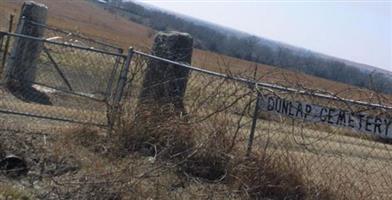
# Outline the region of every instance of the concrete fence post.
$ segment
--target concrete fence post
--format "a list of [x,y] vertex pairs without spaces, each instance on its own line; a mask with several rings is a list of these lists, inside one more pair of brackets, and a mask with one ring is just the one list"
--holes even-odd
[[[40,100],[40,103],[48,103],[44,94],[40,93],[32,88],[32,83],[35,79],[37,61],[41,53],[43,46],[43,42],[24,38],[14,37],[14,41],[9,62],[5,68],[3,80],[6,84],[8,89],[16,96],[29,101],[36,101],[34,96],[39,96]],[[48,9],[45,5],[30,1],[23,4],[18,24],[15,33],[40,38],[44,36],[44,27],[31,24],[29,20],[37,23],[46,25]]]
[[[176,113],[186,113],[183,100],[185,94],[189,73],[189,69],[153,59],[150,59],[148,63],[143,82],[142,90],[139,97],[138,107],[143,106],[150,106],[150,108],[156,108],[161,109],[161,106],[171,105]],[[191,62],[193,47],[193,39],[188,33],[172,32],[160,32],[156,35],[152,51],[153,55],[182,63],[190,64]]]

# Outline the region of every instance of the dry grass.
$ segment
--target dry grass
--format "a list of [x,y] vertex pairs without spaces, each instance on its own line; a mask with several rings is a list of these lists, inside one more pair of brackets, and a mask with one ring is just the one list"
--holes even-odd
[[[54,105],[52,106],[38,104],[25,102],[18,99],[14,97],[2,87],[0,87],[0,110],[8,110],[21,113],[28,113],[45,117],[51,117],[65,119],[73,119],[76,121],[104,124],[106,123],[105,108],[105,104],[101,102],[96,102],[88,101],[82,98],[74,97],[69,97],[62,100],[64,101],[56,102],[56,96],[57,95],[51,95]],[[93,107],[100,108],[98,109],[92,110]],[[74,105],[71,104],[74,102]],[[57,98],[61,98],[61,94],[60,97]]]
[[185,154],[194,147],[194,142],[193,140],[194,134],[188,122],[180,117],[175,115],[173,110],[163,106],[159,107],[150,105],[143,105],[138,107],[138,111],[132,121],[128,118],[123,118],[118,132],[121,142],[119,143],[125,146],[123,147],[129,151],[138,151],[150,156],[154,156],[156,158],[177,158],[179,159],[184,158]]
[[[251,114],[245,108],[251,99],[245,86],[239,86],[225,81],[221,82],[208,77],[193,73],[188,88],[185,101],[190,112],[186,119],[180,117],[170,118],[163,112],[153,113],[146,111],[135,111],[135,100],[140,84],[133,82],[131,94],[125,100],[131,102],[124,107],[123,122],[114,135],[109,136],[100,130],[83,127],[69,130],[55,129],[51,122],[29,121],[23,118],[16,121],[0,119],[4,127],[8,123],[19,127],[24,123],[33,124],[64,136],[55,135],[40,155],[45,163],[57,163],[52,166],[63,166],[62,159],[69,163],[77,159],[80,169],[53,177],[53,174],[40,182],[44,187],[43,191],[54,191],[54,197],[65,197],[83,199],[146,199],[150,198],[161,199],[260,199],[265,198],[280,199],[390,199],[392,180],[390,171],[391,147],[362,137],[347,136],[347,130],[315,125],[305,125],[300,121],[263,119],[259,121],[254,146],[254,154],[248,158],[244,158],[244,144],[249,133],[249,123]],[[49,23],[68,29],[78,30],[87,35],[96,37],[125,46],[131,43],[140,48],[146,47],[140,41],[150,44],[151,40],[146,37],[151,30],[115,16],[84,1],[51,1],[46,2],[52,10]],[[375,93],[338,83],[258,64],[260,80],[294,86],[322,89],[347,97],[363,100],[374,100]],[[217,71],[247,75],[256,64],[204,51],[195,50],[193,64]],[[105,120],[104,112],[61,108],[62,113],[70,117],[87,119],[92,116],[98,116],[91,121]],[[60,113],[57,107],[48,108],[40,105],[17,102],[10,109],[36,111],[47,109],[51,113]],[[0,11],[9,12],[18,7],[21,1],[7,1],[0,3]],[[380,102],[390,103],[390,97],[383,97]],[[27,142],[13,146],[27,146],[32,145]],[[14,139],[30,141],[30,137]],[[90,16],[105,16],[101,20]],[[43,140],[31,142],[42,145]],[[34,130],[29,125],[24,130]],[[73,9],[60,9],[68,6]],[[49,185],[52,180],[55,184]],[[137,76],[142,77],[138,71]]]
[[[98,38],[109,43],[116,44],[126,49],[130,46],[133,46],[143,50],[148,50],[152,43],[152,37],[154,30],[121,17],[110,12],[85,0],[75,0],[71,1],[65,0],[37,0],[39,2],[47,4],[49,8],[49,24],[61,28],[79,32],[91,37]],[[360,100],[369,100],[377,94],[375,92],[328,80],[311,76],[296,72],[281,69],[271,66],[254,63],[222,55],[211,52],[195,49],[193,57],[193,65],[219,72],[230,72],[234,74],[245,72],[244,76],[251,77],[248,72],[257,67],[258,71],[258,79],[267,82],[274,83],[301,88],[303,87],[328,91],[343,97],[347,97]],[[23,0],[6,0],[1,2],[0,6],[0,10],[3,15],[7,16],[11,13],[18,14],[21,4],[22,6]],[[391,96],[385,96],[380,103],[387,103],[391,101]]]
[[[79,31],[84,34],[91,37],[100,38],[110,43],[121,44],[122,47],[127,48],[132,45],[138,47],[145,48],[150,45],[151,40],[147,36],[151,31],[151,29],[132,22],[124,18],[114,15],[87,1],[83,0],[38,0],[37,2],[46,4],[49,9],[49,15],[48,24],[68,30]],[[5,16],[11,13],[18,15],[20,8],[24,1],[22,0],[6,0],[1,2],[0,6],[0,10]],[[126,44],[122,42],[126,40]]]
[[307,186],[300,170],[296,167],[294,162],[282,156],[276,157],[278,156],[269,155],[265,152],[251,155],[251,156],[243,159],[239,159],[235,164],[230,175],[230,183],[234,188],[238,188],[251,198],[256,199],[268,198],[275,199],[306,199],[306,188]]
[[33,198],[31,194],[21,188],[19,188],[12,186],[8,184],[1,184],[0,182],[0,200],[32,200]]
[[[187,88],[185,99],[189,115],[197,142],[201,147],[183,166],[183,171],[190,175],[200,177],[210,183],[212,179],[224,180],[230,172],[229,172],[236,160],[244,165],[239,165],[241,169],[249,168],[251,174],[256,172],[265,170],[271,182],[279,187],[280,180],[284,186],[290,187],[286,190],[296,192],[296,185],[300,187],[297,195],[290,198],[309,199],[388,199],[392,175],[388,170],[390,155],[390,146],[375,141],[368,137],[343,128],[337,128],[295,120],[279,118],[264,118],[258,122],[254,151],[259,157],[255,157],[248,163],[242,160],[244,153],[238,157],[237,151],[243,151],[243,147],[249,133],[249,122],[252,115],[246,107],[252,99],[252,94],[244,85],[237,85],[227,80],[216,79],[197,73],[192,73]],[[350,110],[362,110],[358,107],[296,95],[284,94],[289,99],[299,100],[316,104],[335,106]],[[265,187],[260,186],[261,191],[249,192],[249,197],[257,198],[257,194],[264,195],[290,194],[278,191],[274,194],[264,193]],[[143,89],[137,81],[136,81],[131,83],[133,87],[131,100],[137,98],[138,90]],[[266,162],[273,170],[253,163],[259,163]],[[128,106],[125,110],[134,114],[132,106]],[[253,184],[246,182],[252,180],[240,180],[246,183],[243,188]],[[234,140],[237,148],[229,148]],[[264,160],[263,155],[272,155],[269,159]],[[238,186],[231,191],[235,193],[239,191]],[[247,190],[243,189],[241,194],[246,196]],[[286,181],[292,177],[293,182]],[[270,177],[277,177],[277,181]],[[250,107],[255,107],[253,102]],[[256,181],[265,177],[259,177]]]
[[[220,84],[204,82],[212,87],[205,90],[200,90],[204,85],[188,87],[189,93],[186,101],[188,105],[197,104],[188,117],[192,124],[187,123],[181,118],[168,118],[164,109],[158,112],[131,112],[136,103],[134,99],[128,102],[129,106],[123,114],[129,126],[124,126],[116,140],[105,138],[99,131],[87,129],[72,129],[71,140],[60,141],[55,150],[61,155],[63,151],[68,151],[63,147],[73,145],[72,153],[81,154],[78,159],[82,159],[87,170],[78,174],[109,183],[119,181],[106,177],[100,180],[94,172],[96,165],[99,172],[103,166],[117,159],[134,159],[126,156],[136,151],[150,157],[143,157],[152,162],[149,166],[138,166],[147,170],[149,176],[156,176],[154,181],[160,182],[147,191],[158,190],[155,195],[164,197],[169,196],[165,191],[170,181],[162,177],[169,170],[171,175],[167,179],[182,179],[185,173],[202,184],[217,184],[221,195],[238,195],[244,198],[266,196],[280,199],[276,195],[284,194],[293,199],[331,199],[330,193],[340,196],[332,199],[365,199],[369,197],[387,199],[391,176],[388,169],[390,157],[390,147],[376,142],[343,135],[341,129],[331,128],[327,129],[315,126],[302,126],[302,122],[294,122],[290,120],[276,121],[260,121],[255,144],[256,156],[244,161],[241,147],[249,131],[249,126],[241,127],[236,139],[237,120],[242,117],[249,122],[249,115],[242,116],[237,111],[245,106],[246,98],[219,112],[219,103],[230,104],[241,94],[246,94],[240,87],[237,93],[233,85],[215,90]],[[100,191],[100,183],[80,190],[88,192],[115,194],[119,193],[123,195],[126,182],[133,182],[134,174],[124,179],[110,191]],[[162,171],[160,175],[151,175],[148,169],[154,169],[156,162],[171,163],[169,168]],[[129,169],[127,165],[120,169],[114,166],[111,170],[118,171]],[[270,186],[256,184],[266,180],[270,181]],[[211,113],[214,114],[205,120],[198,121]],[[273,190],[268,187],[279,188],[271,193],[264,192]],[[204,109],[200,109],[199,102],[204,102]],[[185,195],[195,194],[189,191],[180,194]],[[198,96],[197,91],[205,91]],[[193,82],[199,82],[196,76]],[[82,146],[85,152],[79,152]],[[143,183],[144,178],[137,179]],[[234,179],[239,176],[245,179]],[[233,140],[236,147],[232,147]],[[103,170],[103,174],[110,172]],[[206,186],[201,186],[207,191]],[[61,180],[67,182],[71,180]]]
[[[234,122],[239,116],[226,112],[214,116],[199,124],[188,124],[181,120],[168,120],[162,116],[157,118],[152,115],[142,115],[148,119],[143,119],[141,124],[129,118],[127,122],[134,125],[123,129],[123,133],[110,136],[98,129],[82,127],[59,132],[64,136],[55,134],[53,139],[48,139],[47,153],[41,155],[48,155],[45,162],[53,162],[60,166],[72,156],[80,168],[76,174],[60,175],[56,178],[58,185],[53,186],[59,196],[73,194],[73,198],[82,198],[115,197],[123,200],[131,196],[135,199],[155,198],[166,199],[181,199],[185,198],[202,199],[209,198],[222,199],[235,198],[248,199],[258,199],[266,197],[273,199],[342,199],[366,199],[377,196],[381,199],[388,199],[383,194],[388,186],[388,154],[385,154],[385,168],[381,168],[381,161],[372,156],[381,156],[380,151],[385,145],[370,141],[320,131],[316,132],[310,129],[292,131],[289,126],[274,122],[264,122],[259,124],[254,154],[246,160],[242,148],[243,140],[236,139],[236,145],[232,148]],[[249,129],[245,128],[240,131],[241,138],[246,138]],[[385,182],[379,180],[375,173],[386,176]],[[301,146],[301,142],[310,143],[308,147]],[[359,159],[356,154],[366,156]],[[174,156],[180,152],[183,156]],[[24,141],[20,138],[15,140]]]
[[[173,113],[168,114],[167,110],[158,112],[150,105],[147,109],[143,110],[138,109],[135,116],[134,121],[126,121],[130,126],[121,127],[119,134],[122,140],[125,140],[125,148],[130,152],[136,151],[164,162],[174,163],[180,173],[197,180],[206,183],[223,184],[228,186],[227,193],[239,195],[243,198],[262,199],[260,198],[283,199],[334,199],[330,191],[314,184],[306,181],[300,167],[296,166],[296,162],[287,155],[286,157],[272,154],[266,151],[259,151],[250,157],[244,158],[244,152],[239,148],[235,138],[232,138],[229,132],[227,121],[219,117],[211,117],[212,121],[211,128],[207,129],[206,126],[195,124],[184,123],[184,119],[176,118],[169,118]],[[188,120],[193,116],[187,116]]]

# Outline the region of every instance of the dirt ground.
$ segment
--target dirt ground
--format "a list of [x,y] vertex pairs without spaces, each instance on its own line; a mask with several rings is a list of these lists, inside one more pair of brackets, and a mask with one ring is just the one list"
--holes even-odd
[[43,132],[39,132],[13,131],[4,129],[0,130],[0,160],[4,159],[6,155],[16,155],[27,163],[27,174],[18,176],[9,175],[6,170],[0,171],[0,199],[106,199],[236,199],[240,198],[234,194],[228,193],[227,187],[222,184],[212,184],[201,182],[178,172],[175,164],[166,163],[156,160],[152,157],[137,153],[132,153],[126,156],[115,156],[108,150],[113,147],[104,130],[96,128],[84,128],[74,125],[59,124],[56,129],[51,129],[56,126],[52,124]]

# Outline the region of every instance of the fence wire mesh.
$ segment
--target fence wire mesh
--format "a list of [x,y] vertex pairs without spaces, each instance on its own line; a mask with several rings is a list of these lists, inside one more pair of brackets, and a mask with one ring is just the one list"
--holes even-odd
[[[2,80],[1,99],[1,111],[45,118],[98,125],[107,126],[107,113],[110,108],[121,68],[124,63],[125,59],[121,54],[116,54],[77,46],[74,44],[62,43],[17,35],[8,34],[11,45],[14,49],[11,56],[7,57],[5,64],[6,68],[4,73],[7,78]],[[17,47],[23,51],[14,50],[18,44],[22,44],[22,48]],[[25,49],[30,52],[25,54]]]
[[[6,35],[4,34],[0,34],[0,60],[1,64],[3,63],[4,57],[5,47],[6,39]],[[0,67],[1,68],[0,71],[0,76],[2,73],[3,66],[2,64]]]
[[[37,24],[45,28],[45,40],[30,38],[13,34],[0,34],[0,53],[4,51],[5,35],[11,39],[10,45],[14,47],[16,42],[26,40],[35,42],[27,42],[23,49],[30,51],[39,46],[38,58],[27,68],[21,68],[9,74],[7,81],[18,84],[10,87],[9,83],[3,82],[0,89],[0,107],[2,124],[22,124],[29,120],[43,126],[37,118],[71,121],[108,126],[108,117],[115,118],[115,129],[129,132],[138,128],[138,134],[153,134],[152,131],[160,130],[166,133],[185,132],[181,137],[192,135],[205,151],[212,154],[211,148],[221,149],[225,157],[230,157],[237,152],[242,155],[246,154],[252,125],[255,125],[252,149],[253,154],[277,157],[296,167],[307,182],[319,185],[328,185],[334,193],[352,199],[391,199],[392,174],[390,168],[392,161],[392,149],[390,140],[380,137],[383,133],[391,124],[391,109],[387,108],[392,104],[392,97],[369,92],[357,91],[352,89],[330,93],[308,89],[299,83],[293,83],[283,77],[280,81],[293,84],[300,90],[294,90],[248,80],[255,77],[262,78],[269,74],[256,75],[256,71],[249,71],[221,74],[152,57],[151,55],[135,51],[132,59],[121,54],[123,50],[87,38],[51,27]],[[166,91],[183,81],[187,83],[181,101],[185,109],[178,113],[179,119],[170,119],[166,114],[176,112],[176,105],[147,105],[150,113],[146,114],[141,97],[144,91],[153,91],[152,96],[166,102]],[[362,113],[364,117],[361,129],[376,134],[367,134],[352,129],[349,117],[330,116],[306,120],[307,105],[315,105],[332,110],[345,110],[345,114]],[[144,78],[151,65],[190,71],[188,76],[174,78],[170,75],[161,74],[164,81],[146,84]],[[342,100],[342,97],[385,105],[383,106],[371,105]],[[121,75],[126,75],[126,87],[123,94],[119,93]],[[149,141],[147,151],[154,151],[153,147],[165,146],[157,141]],[[15,57],[8,56],[5,63],[8,68],[16,63]],[[152,124],[148,119],[139,117],[151,117],[152,113],[154,120],[163,120],[166,124],[158,123]],[[31,118],[14,117],[6,113],[17,113],[27,115]],[[124,72],[127,59],[131,59],[129,69]],[[255,111],[258,97],[261,104],[260,109]],[[299,113],[298,102],[302,102],[303,110]],[[121,101],[121,106],[116,108],[116,99]],[[382,130],[376,123],[385,123]],[[172,138],[171,143],[182,138]],[[33,22],[24,22],[36,26]],[[116,115],[111,117],[111,111]],[[217,180],[222,177],[212,177]],[[290,108],[296,105],[295,109]]]
[[9,14],[7,13],[2,13],[4,12],[0,13],[0,31],[8,31],[9,27],[10,19],[11,18]]
[[[257,126],[254,147],[259,150],[264,149],[278,155],[287,155],[294,159],[300,166],[301,172],[304,176],[317,183],[330,186],[336,191],[350,199],[391,199],[390,188],[392,181],[392,175],[389,169],[392,163],[391,146],[388,140],[380,139],[379,135],[384,134],[385,128],[382,132],[379,127],[373,126],[375,118],[371,118],[368,124],[362,123],[361,130],[367,129],[375,135],[369,135],[359,131],[353,131],[354,121],[345,116],[339,120],[339,115],[326,115],[315,120],[309,121],[305,120],[302,113],[298,114],[297,109],[285,110],[283,101],[290,102],[299,102],[321,106],[325,108],[346,110],[346,114],[357,113],[368,114],[389,120],[391,119],[390,111],[367,106],[363,106],[337,101],[327,100],[314,97],[266,90],[262,90],[264,101],[268,101],[268,97],[274,97],[276,101],[269,101],[272,113],[266,109],[261,112],[261,119]],[[283,115],[273,115],[274,110]],[[347,193],[342,192],[342,187]]]
[[[328,93],[328,98],[318,95],[321,91],[314,91],[303,88],[297,92],[271,89],[262,84],[256,87],[250,80],[248,83],[231,78],[241,76],[251,76],[252,72],[237,74],[232,74],[226,78],[220,75],[216,76],[211,72],[190,69],[190,75],[183,100],[186,112],[184,117],[191,126],[190,134],[195,134],[201,144],[214,141],[212,145],[218,146],[227,154],[238,150],[245,155],[253,118],[257,117],[257,123],[253,143],[253,153],[265,152],[268,156],[282,158],[295,165],[308,183],[327,186],[335,193],[343,198],[354,199],[388,199],[392,197],[390,192],[392,181],[392,174],[390,170],[392,158],[390,140],[385,138],[386,130],[377,126],[377,120],[382,119],[386,126],[391,123],[391,111],[388,107],[367,105],[356,101],[344,101],[341,97],[351,97],[356,96],[356,100],[379,102],[389,106],[392,100],[387,96],[379,95],[363,98],[359,98],[360,91],[349,90],[334,94]],[[136,53],[132,61],[129,73],[127,93],[124,98],[122,115],[126,121],[134,122],[134,117],[140,115],[138,107],[141,91],[149,90],[153,87],[159,87],[158,92],[163,91],[166,85],[179,79],[166,79],[166,82],[147,87],[143,87],[143,80],[148,66],[152,63],[158,64],[166,61]],[[332,112],[341,110],[345,111],[346,116],[339,119],[339,114],[332,114],[309,120],[305,120],[306,110],[306,105],[317,105],[325,109],[324,113]],[[347,116],[354,113],[364,114],[362,124],[357,125]],[[253,113],[258,95],[260,99],[260,104],[273,104],[270,111],[266,106],[260,106],[257,116]],[[303,109],[300,113],[297,108],[290,109],[288,101],[292,106],[299,102],[303,104]],[[184,66],[171,64],[167,67],[185,68]]]
[[44,29],[44,34],[43,38],[50,40],[64,43],[73,44],[79,46],[85,47],[102,50],[108,52],[118,53],[122,53],[122,48],[100,41],[93,39],[82,34],[78,32],[69,31],[58,28],[54,26],[39,23],[22,18],[21,21],[27,28],[34,27],[38,27]]
[[[219,77],[215,77],[198,71],[190,70],[189,77],[183,77],[187,82],[185,94],[181,100],[184,104],[185,112],[181,114],[188,123],[192,125],[194,134],[203,139],[203,137],[223,137],[231,140],[230,144],[234,144],[231,149],[238,145],[245,147],[245,142],[251,123],[251,119],[248,114],[252,111],[251,104],[254,99],[252,95],[252,90],[249,86],[230,79],[223,79]],[[143,91],[150,90],[158,94],[151,94],[162,101],[166,101],[160,97],[166,96],[165,91],[182,79],[163,75],[165,81],[157,82],[146,87],[143,84],[144,77],[148,66],[153,62],[159,65],[160,61],[155,61],[150,58],[144,56],[136,53],[133,58],[129,74],[127,92],[124,96],[123,103],[122,115],[125,120],[130,121],[142,111],[136,107],[142,103],[138,100]],[[166,108],[164,104],[161,109],[165,110],[168,109],[173,111],[177,108],[173,105]],[[181,68],[181,67],[173,65],[169,65],[170,68]]]

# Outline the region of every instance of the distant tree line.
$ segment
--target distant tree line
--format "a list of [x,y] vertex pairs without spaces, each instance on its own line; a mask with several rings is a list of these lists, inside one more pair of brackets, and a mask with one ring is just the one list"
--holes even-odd
[[390,75],[377,71],[366,70],[350,64],[346,61],[325,56],[303,49],[293,47],[246,34],[235,33],[194,20],[179,16],[159,10],[145,7],[134,2],[126,2],[118,3],[122,0],[111,0],[111,9],[115,8],[121,14],[138,23],[143,24],[159,31],[175,30],[189,33],[195,38],[196,44],[195,48],[212,51],[238,58],[291,70],[299,71],[311,75],[353,85],[386,93],[392,94],[392,78]]

